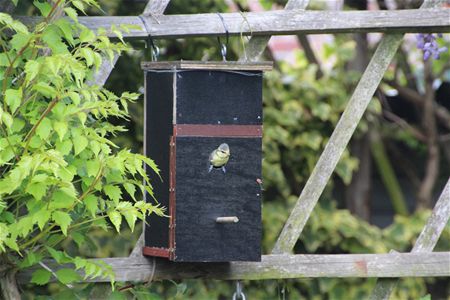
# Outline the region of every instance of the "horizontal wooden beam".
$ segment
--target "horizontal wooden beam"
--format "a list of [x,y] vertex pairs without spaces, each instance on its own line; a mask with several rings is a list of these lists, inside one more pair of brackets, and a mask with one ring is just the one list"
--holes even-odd
[[[286,10],[240,13],[225,13],[221,14],[230,35],[264,35],[313,34],[360,32],[450,32],[450,9],[398,10],[366,11],[324,11]],[[145,16],[141,17],[132,16],[79,17],[79,22],[94,30],[101,28],[109,29],[113,24],[117,26],[126,25],[139,25],[141,29],[132,30],[128,33],[124,33],[124,37],[132,38],[142,38],[147,36],[143,21],[147,23],[152,38],[176,38],[225,35],[224,26],[219,15],[212,13],[205,14],[175,15]],[[36,23],[39,19],[32,17],[18,17],[24,22],[29,24]]]
[[[239,279],[252,280],[291,278],[315,278],[319,277],[338,278],[358,277],[362,278],[375,277],[433,277],[450,276],[450,252],[428,253],[356,254],[324,255],[264,255],[261,262],[204,263],[174,263],[164,259],[140,257],[107,258],[102,260],[112,267],[116,275],[116,281],[128,281],[145,282],[149,280],[198,278],[228,280],[235,280]],[[31,271],[18,273],[18,281],[25,283],[30,281]],[[94,282],[104,282],[108,279],[97,278],[89,281]],[[47,263],[51,268],[58,269],[53,263]]]

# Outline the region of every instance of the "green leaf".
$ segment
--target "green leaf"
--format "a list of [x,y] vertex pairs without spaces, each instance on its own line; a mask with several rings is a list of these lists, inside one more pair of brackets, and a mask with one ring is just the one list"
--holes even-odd
[[65,253],[66,252],[56,250],[50,247],[46,246],[46,248],[50,255],[55,259],[58,264],[62,264],[71,262],[72,260],[72,258]]
[[37,91],[38,92],[44,96],[49,98],[53,98],[55,97],[57,93],[56,89],[51,86],[45,82],[39,82],[33,85],[33,90]]
[[46,27],[42,35],[42,39],[52,51],[53,54],[65,54],[69,53],[67,49],[67,45],[62,41],[62,33],[58,26],[51,24]]
[[101,165],[100,161],[97,159],[92,159],[94,160],[87,161],[86,164],[87,175],[90,176],[95,177],[98,173],[100,169]]
[[134,207],[131,207],[127,209],[122,211],[122,214],[125,218],[132,232],[134,231],[136,221],[138,212],[137,211]]
[[13,124],[13,120],[12,115],[5,111],[2,114],[2,122],[7,126],[5,127],[11,128],[12,124]]
[[74,150],[74,154],[77,155],[83,151],[87,146],[88,145],[88,141],[86,137],[79,135],[73,139]]
[[59,281],[64,284],[68,284],[73,282],[80,281],[81,279],[81,277],[75,270],[71,269],[66,268],[56,271],[56,275]]
[[52,218],[59,227],[60,225],[61,230],[66,237],[67,235],[67,229],[70,224],[71,224],[72,220],[69,214],[65,212],[60,211],[56,211],[52,213]]
[[69,43],[69,44],[73,46],[75,43],[74,39],[73,34],[72,24],[65,18],[59,18],[55,23],[55,25],[59,27],[59,28],[63,33],[64,37]]
[[73,179],[76,173],[76,167],[72,166],[74,165],[69,165],[69,166],[61,168],[59,170],[57,173],[57,177],[62,179],[63,181],[67,182],[71,182]]
[[78,93],[71,91],[72,92],[68,92],[68,95],[72,101],[75,105],[79,105],[80,103],[80,97]]
[[75,232],[71,233],[71,235],[72,238],[75,242],[80,249],[85,243],[86,241],[86,239],[85,235],[79,232]]
[[120,227],[122,220],[122,216],[119,212],[112,210],[111,210],[107,213],[110,220],[115,227],[118,233],[119,231],[120,233]]
[[43,230],[44,226],[47,224],[50,219],[51,215],[51,211],[45,208],[38,211],[38,212],[33,215],[33,222],[37,223],[40,230]]
[[49,203],[49,209],[53,209],[51,210],[58,209],[71,208],[77,200],[74,196],[74,195],[70,193],[67,189],[62,188],[54,192]]
[[2,221],[5,221],[10,224],[16,222],[14,214],[12,214],[12,213],[8,211],[4,211],[2,214]]
[[60,142],[61,141],[62,141],[64,137],[68,130],[67,123],[63,121],[55,121],[53,125],[53,127],[58,134]]
[[50,57],[46,57],[45,62],[46,67],[51,71],[54,76],[58,76],[59,70],[61,69],[62,65],[62,61],[60,57],[52,56],[48,56]]
[[5,92],[5,101],[8,105],[10,108],[13,114],[20,105],[22,98],[22,90],[20,87],[18,90],[12,89],[7,89]]
[[103,189],[106,195],[117,205],[122,197],[122,193],[119,187],[118,186],[110,185],[105,185]]
[[55,144],[57,152],[58,150],[62,155],[66,155],[70,154],[70,152],[72,148],[72,141],[69,139],[65,139],[61,141],[57,141]]
[[33,196],[36,200],[40,201],[42,198],[46,193],[47,189],[47,185],[44,183],[36,182],[38,183],[32,183],[28,185],[25,191]]
[[33,227],[34,223],[31,216],[27,215],[29,216],[22,217],[16,224],[13,224],[17,226],[10,228],[12,234],[14,230],[15,232],[18,236],[22,236],[24,237],[28,235],[31,231]]
[[18,245],[16,241],[16,239],[10,238],[6,238],[8,239],[4,240],[5,245],[6,245],[10,248],[14,250],[20,254],[20,250]]
[[93,139],[90,143],[90,148],[93,153],[94,153],[95,157],[97,157],[100,151],[100,146],[99,142],[98,142],[94,140]]
[[10,41],[10,43],[13,49],[18,51],[22,49],[28,43],[30,39],[30,35],[25,33],[18,33],[14,35]]
[[9,235],[9,231],[8,227],[5,223],[1,223],[0,221],[0,249],[4,250],[2,251],[0,251],[1,252],[5,251],[4,247],[2,245],[5,240]]
[[98,200],[96,196],[92,194],[88,195],[83,201],[85,204],[86,209],[91,213],[92,217],[95,217],[98,209]]
[[36,264],[42,260],[43,258],[44,257],[40,254],[39,253],[30,251],[29,253],[28,251],[26,256],[19,265],[19,268],[27,268]]
[[76,10],[70,7],[66,8],[65,7],[64,11],[70,19],[71,19],[76,23],[78,23],[78,19],[77,18],[78,14],[77,14]]
[[85,27],[84,27],[81,32],[79,38],[81,43],[86,43],[93,42],[95,39],[96,38],[94,32],[91,30]]
[[36,134],[43,140],[46,140],[51,132],[52,128],[52,124],[50,119],[46,117],[41,121],[41,122],[37,128],[36,130]]
[[47,17],[51,10],[52,10],[52,6],[47,2],[42,2],[42,3],[36,0],[32,3],[38,8],[41,13],[41,14],[43,17]]
[[17,117],[13,119],[13,123],[11,127],[11,132],[14,133],[19,133],[25,126],[25,121],[22,119]]
[[84,128],[84,123],[86,123],[87,116],[86,113],[82,112],[78,112],[80,113],[77,113],[77,116],[80,121],[81,125],[83,125]]
[[92,49],[88,48],[81,48],[80,51],[81,56],[86,60],[86,65],[89,67],[93,65],[94,61],[94,52]]
[[0,66],[3,67],[8,67],[10,64],[10,60],[9,62],[8,57],[6,53],[0,53]]
[[73,6],[74,6],[79,10],[83,12],[85,14],[86,14],[85,11],[84,5],[82,1],[77,0],[73,0],[75,1],[72,1]]
[[132,199],[136,201],[135,195],[136,189],[134,184],[130,183],[124,183],[123,185],[128,194],[132,197]]
[[52,274],[48,271],[44,269],[40,269],[32,273],[31,283],[34,283],[38,285],[44,285],[48,283]]

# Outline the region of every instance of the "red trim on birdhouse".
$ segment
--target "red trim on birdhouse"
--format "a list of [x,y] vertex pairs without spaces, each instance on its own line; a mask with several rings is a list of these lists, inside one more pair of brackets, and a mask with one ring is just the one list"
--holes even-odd
[[169,249],[164,248],[150,247],[146,247],[143,247],[143,255],[154,256],[160,257],[169,258],[170,254],[170,253]]
[[202,137],[262,137],[263,130],[261,125],[202,125],[182,124],[174,125],[174,136],[193,137],[191,136]]

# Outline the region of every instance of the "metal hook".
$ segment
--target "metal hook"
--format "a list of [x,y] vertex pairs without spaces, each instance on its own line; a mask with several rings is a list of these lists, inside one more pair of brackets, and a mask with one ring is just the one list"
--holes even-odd
[[221,21],[225,31],[226,41],[226,43],[225,44],[221,43],[220,36],[217,37],[219,45],[220,45],[221,54],[224,62],[225,61],[226,61],[227,50],[227,46],[229,41],[229,32],[224,20],[223,16],[219,13],[217,13]]
[[240,281],[236,281],[236,292],[233,294],[232,299],[232,300],[243,299],[241,300],[246,300],[246,297],[242,290],[241,282]]
[[152,61],[157,61],[160,53],[160,51],[159,47],[154,44],[152,40],[151,45],[152,43]]
[[150,31],[147,25],[147,23],[143,17],[143,16],[140,15],[138,16],[144,25],[145,31],[146,29],[147,37],[146,48],[150,45],[152,53],[151,59],[153,60],[151,61],[157,61],[158,57],[159,57],[160,51],[159,47],[156,46],[150,33]]

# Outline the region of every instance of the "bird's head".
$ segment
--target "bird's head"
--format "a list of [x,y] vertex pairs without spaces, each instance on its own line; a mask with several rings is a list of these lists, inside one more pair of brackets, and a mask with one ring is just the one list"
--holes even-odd
[[219,145],[218,150],[219,151],[225,154],[230,155],[230,149],[227,143],[223,143]]

